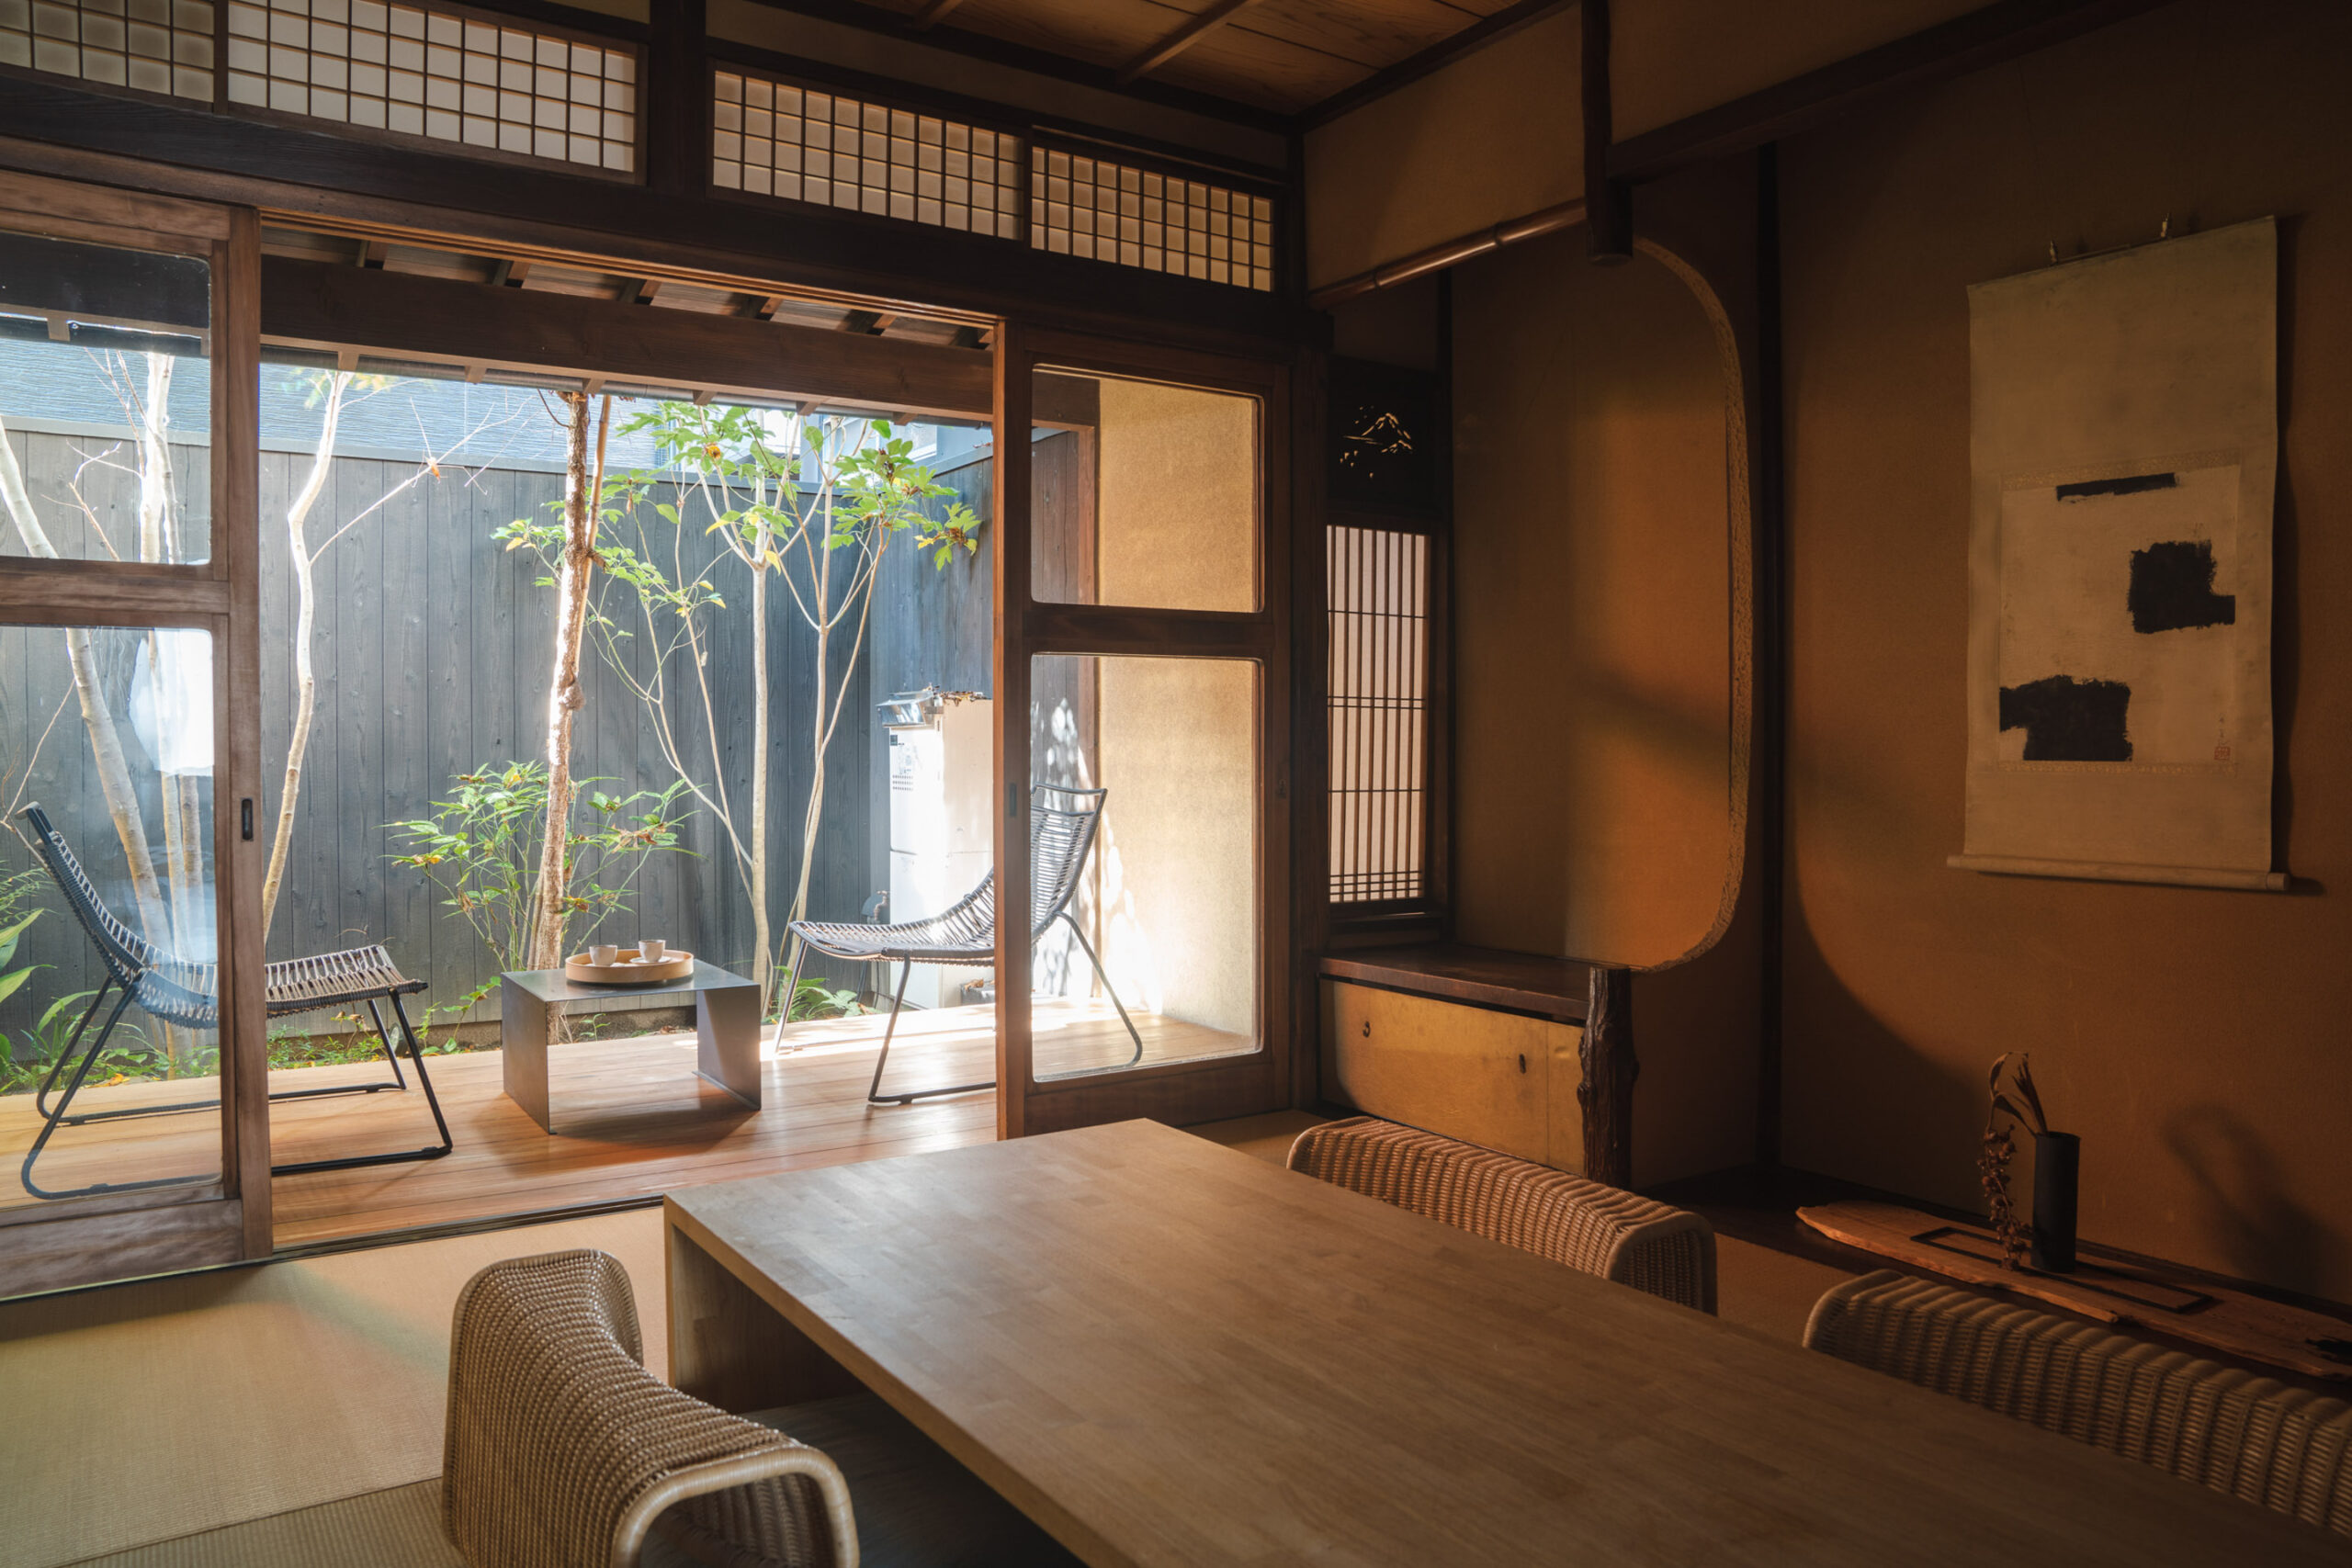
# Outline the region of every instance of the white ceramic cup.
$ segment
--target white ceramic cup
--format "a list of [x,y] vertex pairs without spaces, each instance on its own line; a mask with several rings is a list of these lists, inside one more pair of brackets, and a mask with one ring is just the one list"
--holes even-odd
[[611,966],[617,963],[620,949],[616,944],[592,944],[589,950],[590,962],[596,966]]
[[662,939],[640,939],[639,946],[639,958],[642,962],[650,964],[662,962],[665,956],[666,943]]

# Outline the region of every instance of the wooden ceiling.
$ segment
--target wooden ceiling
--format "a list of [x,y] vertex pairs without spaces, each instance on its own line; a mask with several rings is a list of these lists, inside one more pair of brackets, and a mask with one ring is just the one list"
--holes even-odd
[[1285,114],[1307,109],[1511,6],[1513,0],[876,0],[881,6],[907,17],[915,30],[947,25],[1112,70],[1123,79],[1158,81]]

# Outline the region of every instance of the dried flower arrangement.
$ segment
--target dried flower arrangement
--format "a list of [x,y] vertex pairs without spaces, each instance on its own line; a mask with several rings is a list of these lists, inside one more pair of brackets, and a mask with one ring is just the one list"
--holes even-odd
[[[2016,1124],[2024,1123],[2037,1135],[2048,1133],[2047,1120],[2032,1077],[2028,1053],[2006,1053],[1993,1063],[1988,1083],[1990,1100],[1978,1163],[1980,1179],[1988,1201],[1989,1219],[2003,1250],[2005,1267],[2020,1268],[2029,1251],[2028,1227],[2019,1221],[2009,1190],[2009,1168],[2016,1151]],[[2009,1074],[2010,1093],[2002,1090],[2005,1070]]]

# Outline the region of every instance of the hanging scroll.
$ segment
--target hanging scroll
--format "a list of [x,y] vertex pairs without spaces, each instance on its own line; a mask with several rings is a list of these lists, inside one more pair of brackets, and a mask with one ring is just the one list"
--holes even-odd
[[2277,451],[2276,230],[2268,219],[1974,286],[1970,289],[1973,468],[1965,851],[1949,863],[1977,871],[2234,887],[2283,888],[2287,878],[2272,870],[2271,524]]

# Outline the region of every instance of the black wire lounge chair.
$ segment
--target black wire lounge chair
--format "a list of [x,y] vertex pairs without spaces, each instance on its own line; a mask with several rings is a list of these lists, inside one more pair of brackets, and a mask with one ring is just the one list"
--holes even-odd
[[[166,1178],[48,1192],[33,1180],[33,1166],[58,1128],[127,1118],[214,1109],[218,1099],[72,1114],[71,1103],[96,1066],[126,1009],[135,1001],[155,1019],[194,1029],[214,1029],[219,1020],[217,964],[179,958],[141,937],[112,912],[40,806],[31,805],[19,813],[31,829],[32,845],[63,894],[69,908],[98,951],[107,973],[67,1045],[47,1073],[36,1097],[43,1124],[22,1163],[22,1186],[36,1198],[64,1198],[209,1180],[209,1177]],[[437,1158],[450,1153],[454,1144],[401,998],[426,988],[426,982],[404,978],[381,945],[267,964],[266,1016],[275,1018],[365,1001],[393,1077],[387,1080],[271,1093],[272,1101],[401,1089],[408,1087],[378,1003],[390,1003],[441,1140],[422,1149],[274,1165],[272,1174],[284,1175]],[[95,1036],[83,1047],[91,1022],[112,990],[120,994]],[[62,1076],[67,1079],[52,1108],[49,1100]]]
[[[902,969],[867,1099],[873,1104],[908,1104],[919,1100],[994,1089],[996,1080],[883,1096],[878,1090],[913,963],[992,966],[997,937],[993,869],[973,891],[944,912],[922,919],[888,924],[792,922],[787,930],[799,939],[776,1036],[780,1046],[806,957],[811,949],[845,961],[900,961]],[[1057,919],[1068,924],[1113,1002],[1136,1047],[1125,1066],[1133,1066],[1142,1055],[1141,1039],[1069,908],[1096,835],[1106,790],[1035,784],[1031,795],[1031,865],[1035,896],[1032,941],[1041,938]],[[1048,796],[1073,802],[1069,806],[1046,805]]]

